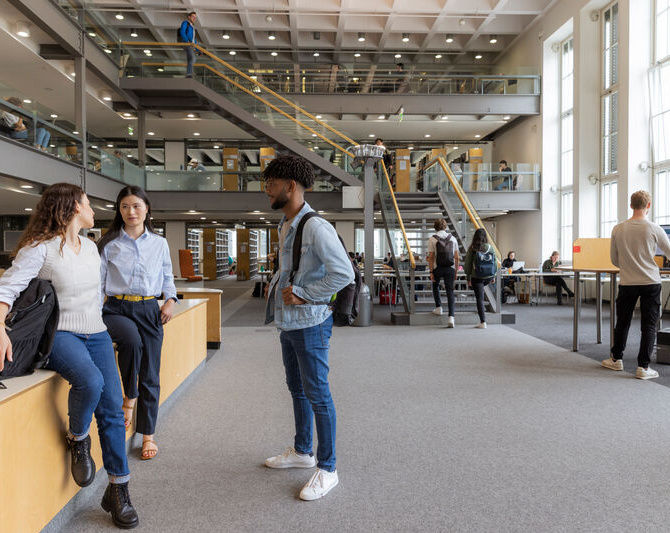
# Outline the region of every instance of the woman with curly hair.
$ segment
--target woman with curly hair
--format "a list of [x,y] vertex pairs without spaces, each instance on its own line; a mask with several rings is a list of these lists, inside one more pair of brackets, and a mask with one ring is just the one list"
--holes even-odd
[[15,300],[34,277],[52,282],[59,304],[59,319],[54,344],[45,368],[56,371],[71,384],[68,405],[69,427],[65,441],[71,453],[71,472],[76,483],[84,488],[94,481],[96,469],[90,450],[91,441],[89,431],[93,413],[96,417],[104,464],[110,481],[102,501],[102,508],[111,514],[116,527],[128,529],[138,525],[138,516],[130,501],[128,492],[129,472],[126,449],[121,387],[112,342],[102,318],[100,302],[100,259],[94,242],[79,235],[80,231],[94,226],[94,214],[86,194],[79,186],[58,182],[45,190],[19,242],[13,264],[0,279],[0,371],[6,359],[12,361],[12,346],[4,326],[5,319]]

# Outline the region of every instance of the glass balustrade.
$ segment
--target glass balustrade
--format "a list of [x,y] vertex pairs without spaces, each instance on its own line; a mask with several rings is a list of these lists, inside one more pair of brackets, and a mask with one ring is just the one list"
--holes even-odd
[[[539,164],[525,163],[516,163],[509,165],[510,171],[500,171],[497,164],[485,163],[475,165],[469,164],[450,163],[449,166],[454,176],[465,192],[540,192],[540,169]],[[433,192],[450,185],[443,172],[439,173],[434,167],[440,165],[434,165],[423,173],[423,181],[419,180],[417,188],[425,192]]]

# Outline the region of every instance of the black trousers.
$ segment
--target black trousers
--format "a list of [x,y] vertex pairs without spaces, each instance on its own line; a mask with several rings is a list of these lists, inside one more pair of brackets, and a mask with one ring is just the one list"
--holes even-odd
[[449,316],[454,316],[454,293],[455,269],[451,267],[441,266],[437,266],[432,272],[434,279],[432,283],[432,289],[436,307],[441,307],[440,281],[444,279],[445,288],[447,296],[448,308]]
[[160,367],[163,332],[160,308],[156,299],[133,302],[109,297],[103,308],[103,319],[113,340],[117,345],[119,367],[125,396],[130,399],[137,398],[137,432],[146,435],[154,435],[158,412],[160,392]]
[[648,367],[653,350],[660,310],[661,284],[654,284],[650,285],[623,285],[619,287],[618,296],[616,302],[616,322],[614,332],[614,341],[611,350],[612,358],[616,360],[622,359],[633,314],[638,298],[640,298],[641,326],[641,340],[638,355],[638,366],[645,368]]
[[485,322],[486,320],[484,300],[484,287],[493,281],[493,278],[482,279],[473,277],[470,281],[472,286],[473,291],[475,295],[476,301],[477,311],[481,322]]
[[562,303],[562,292],[565,291],[568,295],[573,296],[574,294],[570,288],[567,285],[563,277],[559,276],[548,276],[543,278],[545,284],[552,285],[556,287],[556,295],[558,304]]

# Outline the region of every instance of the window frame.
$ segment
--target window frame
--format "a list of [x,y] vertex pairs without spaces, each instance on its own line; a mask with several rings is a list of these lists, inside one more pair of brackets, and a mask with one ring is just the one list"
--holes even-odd
[[[566,256],[563,252],[567,250],[568,244],[564,242],[564,230],[570,227],[570,234],[574,237],[573,229],[574,225],[573,213],[574,209],[574,79],[574,35],[572,34],[559,42],[559,88],[558,92],[559,112],[558,128],[559,132],[559,173],[558,200],[559,204],[558,215],[558,248],[561,252],[563,257],[571,257],[571,253]],[[564,97],[564,81],[568,76],[565,71],[565,62],[564,49],[566,45],[571,46],[572,58],[571,62],[572,68],[570,73],[572,81],[572,105],[565,111],[563,107]],[[572,117],[570,135],[572,140],[570,150],[564,150],[564,122],[567,117]],[[570,170],[571,179],[569,184],[565,184],[563,180],[564,170],[564,156],[570,152]],[[573,202],[569,215],[564,211],[563,199],[566,194],[570,194]],[[571,240],[569,247],[573,244]]]

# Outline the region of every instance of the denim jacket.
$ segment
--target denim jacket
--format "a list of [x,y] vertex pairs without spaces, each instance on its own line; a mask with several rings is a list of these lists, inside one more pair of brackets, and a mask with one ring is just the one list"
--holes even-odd
[[[302,246],[299,268],[293,281],[293,293],[306,301],[306,304],[283,306],[282,290],[290,285],[289,279],[293,268],[292,264],[293,244],[297,228],[301,218],[313,210],[306,201],[304,206],[292,221],[280,252],[280,268],[271,281],[268,293],[272,295],[274,288],[274,298],[269,297],[266,309],[266,319],[271,320],[273,309],[275,323],[280,330],[293,330],[309,328],[318,325],[328,318],[332,312],[328,305],[333,295],[354,281],[354,274],[351,262],[333,226],[323,218],[313,217],[303,227]],[[279,234],[286,220],[284,216],[279,225]]]

